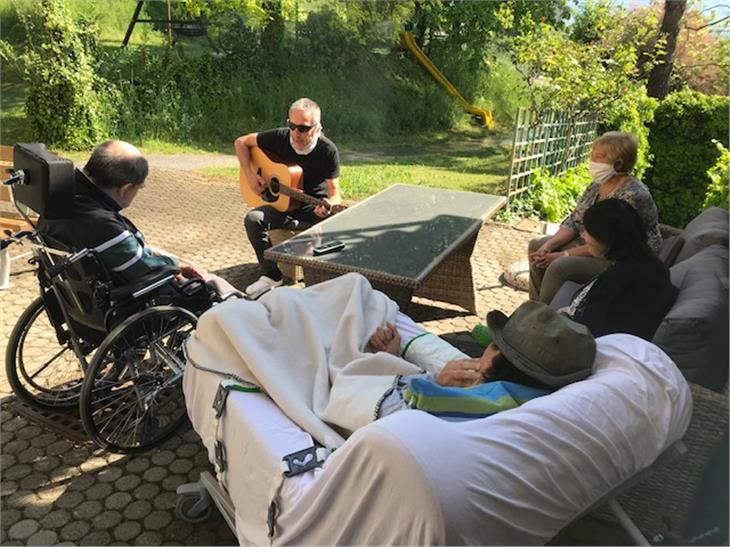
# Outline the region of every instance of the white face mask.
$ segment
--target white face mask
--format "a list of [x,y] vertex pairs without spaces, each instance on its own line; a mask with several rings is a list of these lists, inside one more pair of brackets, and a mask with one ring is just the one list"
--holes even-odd
[[594,181],[598,184],[603,184],[617,174],[613,167],[613,165],[591,161],[589,163],[589,171]]
[[307,155],[311,153],[317,145],[319,137],[320,131],[321,130],[317,129],[317,134],[312,140],[309,145],[304,148],[298,148],[296,144],[290,134],[289,136],[290,144],[294,150],[298,155]]

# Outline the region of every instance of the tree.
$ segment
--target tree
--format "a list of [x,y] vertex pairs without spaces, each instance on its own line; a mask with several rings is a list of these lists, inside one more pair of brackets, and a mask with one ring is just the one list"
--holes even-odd
[[17,13],[26,31],[26,38],[21,55],[8,42],[0,41],[0,59],[18,65],[28,88],[25,104],[25,111],[30,125],[33,138],[51,145],[72,149],[84,149],[113,134],[117,118],[118,90],[112,83],[97,75],[96,67],[101,50],[96,41],[97,30],[93,22],[85,18],[74,20],[63,0],[43,0],[39,7]]
[[659,61],[651,71],[647,85],[647,92],[649,96],[661,99],[665,97],[669,91],[674,58],[681,20],[686,9],[687,0],[665,0],[664,14],[660,30],[661,34],[666,37],[666,43],[665,50]]
[[685,85],[692,89],[705,93],[722,95],[727,93],[728,85],[728,72],[727,68],[730,63],[730,40],[718,32],[713,32],[710,27],[727,29],[727,19],[712,20],[706,13],[689,8],[683,19],[683,28],[678,38],[675,55],[672,88]]

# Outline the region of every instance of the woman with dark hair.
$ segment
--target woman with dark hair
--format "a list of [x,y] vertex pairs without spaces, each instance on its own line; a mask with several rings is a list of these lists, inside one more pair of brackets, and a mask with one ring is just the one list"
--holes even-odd
[[671,283],[668,269],[653,253],[647,242],[647,235],[637,211],[625,201],[611,198],[599,202],[587,209],[583,219],[584,227],[583,238],[591,255],[609,261],[610,266],[576,293],[569,307],[560,310],[574,320],[587,326],[595,337],[615,333],[629,333],[650,341],[659,325],[676,300],[678,289]]

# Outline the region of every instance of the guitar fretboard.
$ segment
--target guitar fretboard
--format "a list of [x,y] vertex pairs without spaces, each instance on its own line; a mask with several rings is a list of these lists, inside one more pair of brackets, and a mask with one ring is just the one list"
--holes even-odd
[[322,200],[309,195],[303,192],[282,184],[279,184],[278,189],[279,193],[283,194],[305,203],[310,204],[316,207],[322,205],[327,206],[326,202]]

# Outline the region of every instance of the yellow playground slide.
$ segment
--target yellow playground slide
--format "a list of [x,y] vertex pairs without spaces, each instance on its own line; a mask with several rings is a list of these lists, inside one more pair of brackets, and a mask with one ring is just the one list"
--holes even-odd
[[457,98],[465,110],[470,114],[481,121],[487,128],[492,129],[494,125],[493,117],[490,111],[478,108],[470,104],[425,54],[416,43],[412,33],[404,30],[401,34],[401,42],[441,85],[446,89],[448,93]]

